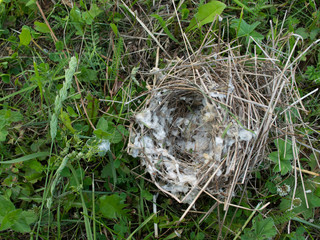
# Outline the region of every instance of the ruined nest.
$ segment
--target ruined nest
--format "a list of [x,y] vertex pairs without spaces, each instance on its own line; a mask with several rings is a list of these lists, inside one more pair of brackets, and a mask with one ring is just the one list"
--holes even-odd
[[[158,188],[175,199],[179,202],[193,203],[204,192],[219,201],[229,202],[236,190],[238,185],[243,184],[250,174],[264,158],[265,147],[270,130],[275,123],[275,109],[284,106],[289,103],[292,95],[292,72],[282,68],[266,53],[266,58],[252,57],[240,54],[240,48],[230,48],[226,43],[202,48],[190,56],[170,62],[164,69],[152,69],[150,78],[153,82],[148,99],[143,107],[135,115],[128,147],[128,153],[135,157],[140,157],[142,163]],[[210,49],[212,53],[206,54]]]

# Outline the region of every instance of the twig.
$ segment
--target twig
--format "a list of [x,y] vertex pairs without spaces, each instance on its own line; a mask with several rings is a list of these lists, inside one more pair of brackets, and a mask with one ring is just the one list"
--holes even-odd
[[319,177],[320,175],[319,173],[316,173],[308,170],[302,169],[298,167],[295,167],[296,169],[304,173],[315,176]]
[[55,35],[51,27],[50,28],[50,24],[49,24],[45,15],[43,12],[43,11],[38,1],[36,1],[36,4],[42,16],[42,17],[44,20],[50,31],[51,36],[55,43],[58,41],[58,40]]

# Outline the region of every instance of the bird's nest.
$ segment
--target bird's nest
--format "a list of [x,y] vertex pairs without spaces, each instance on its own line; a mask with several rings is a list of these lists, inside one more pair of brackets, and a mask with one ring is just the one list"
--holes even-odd
[[191,55],[172,61],[163,69],[156,68],[152,70],[150,79],[154,82],[150,86],[150,93],[144,105],[135,115],[128,146],[128,151],[132,156],[140,158],[142,164],[158,188],[178,201],[193,204],[198,197],[204,192],[219,201],[229,202],[239,185],[243,184],[265,157],[265,148],[270,131],[277,123],[277,113],[281,110],[285,110],[294,99],[294,70],[292,66],[283,66],[274,58],[276,51],[266,51],[259,46],[266,57],[241,55],[240,47],[232,48],[227,44],[220,43],[216,45],[204,46]]

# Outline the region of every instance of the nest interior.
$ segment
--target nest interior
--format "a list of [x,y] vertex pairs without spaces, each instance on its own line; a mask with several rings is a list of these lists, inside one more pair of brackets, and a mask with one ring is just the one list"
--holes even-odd
[[156,79],[145,105],[135,116],[128,147],[129,154],[135,157],[140,157],[142,163],[158,188],[178,201],[185,203],[192,203],[204,192],[221,201],[229,201],[239,184],[243,184],[250,173],[263,159],[268,133],[274,121],[274,112],[277,107],[289,101],[282,96],[291,96],[292,89],[289,83],[290,73],[280,67],[269,57],[261,59],[240,54],[240,49],[230,48],[226,43],[225,46],[219,45],[220,53],[203,54],[205,47],[187,58],[169,62],[167,67],[163,69],[154,69],[151,73]]

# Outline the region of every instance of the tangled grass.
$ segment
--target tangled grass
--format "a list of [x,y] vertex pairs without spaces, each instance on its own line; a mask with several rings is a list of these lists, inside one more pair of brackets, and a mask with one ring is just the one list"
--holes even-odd
[[259,43],[252,40],[265,56],[264,58],[253,55],[243,54],[241,46],[231,47],[216,36],[203,43],[197,51],[187,51],[184,57],[169,61],[168,65],[164,69],[155,68],[148,74],[150,93],[145,103],[135,115],[128,147],[128,153],[135,157],[140,157],[141,163],[146,169],[155,185],[163,192],[180,202],[190,204],[182,219],[201,195],[206,194],[223,204],[226,211],[230,205],[232,197],[241,185],[246,184],[251,175],[266,158],[268,138],[279,134],[283,136],[294,135],[293,126],[290,109],[294,107],[297,118],[302,108],[296,106],[300,98],[295,86],[295,63],[297,59],[290,63],[290,53],[286,63],[282,63],[283,58],[278,49],[265,49]]

